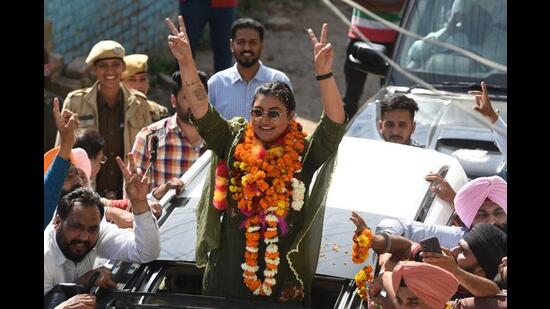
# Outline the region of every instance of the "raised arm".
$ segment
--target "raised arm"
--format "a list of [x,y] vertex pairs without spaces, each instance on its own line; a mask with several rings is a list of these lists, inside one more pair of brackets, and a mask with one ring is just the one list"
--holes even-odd
[[79,125],[78,115],[66,109],[61,112],[59,110],[59,102],[58,98],[54,98],[53,109],[53,114],[55,122],[56,127],[60,136],[60,148],[58,156],[66,160],[68,160],[73,146],[75,141],[75,131]]
[[55,212],[65,178],[70,165],[69,157],[75,140],[75,131],[79,126],[78,116],[65,108],[62,113],[59,110],[59,100],[54,97],[53,110],[53,114],[58,133],[60,145],[60,149],[56,157],[49,168],[45,173],[44,178],[44,229],[48,225]]
[[506,130],[506,125],[502,119],[494,109],[490,101],[489,95],[486,84],[483,82],[481,82],[481,91],[471,91],[467,92],[475,96],[476,105],[472,108],[481,114],[490,122],[492,126],[492,130],[497,146],[503,155],[507,157],[507,136],[502,134],[497,130],[493,130],[493,127],[498,127],[502,129]]
[[168,36],[168,44],[172,53],[178,62],[182,83],[182,88],[187,99],[190,104],[190,108],[194,118],[198,119],[203,117],[208,110],[208,96],[198,75],[196,66],[193,59],[189,39],[186,33],[183,17],[179,14],[178,18],[179,26],[179,31],[170,19],[166,17],[165,21],[172,34]]
[[[345,122],[346,118],[343,106],[343,101],[334,77],[330,76],[329,78],[324,78],[319,81],[320,83],[321,96],[325,113],[334,123],[342,124]],[[317,38],[312,29],[308,29],[308,33],[313,46],[315,68],[316,76],[320,78],[328,74],[332,75],[333,50],[331,43],[327,43],[328,24],[324,23],[321,30],[320,42]]]

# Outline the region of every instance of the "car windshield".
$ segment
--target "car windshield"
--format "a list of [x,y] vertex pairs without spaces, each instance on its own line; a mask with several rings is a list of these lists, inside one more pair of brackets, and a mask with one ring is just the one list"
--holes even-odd
[[[423,37],[454,45],[503,65],[507,65],[507,5],[505,0],[420,0],[413,1],[402,26]],[[473,83],[478,84],[482,81],[502,89],[506,88],[506,73],[479,63],[456,52],[409,36],[404,36],[399,40],[394,58],[398,64],[436,87],[444,88],[462,83]],[[392,70],[390,80],[395,85],[411,85],[411,81],[407,80],[398,72]]]

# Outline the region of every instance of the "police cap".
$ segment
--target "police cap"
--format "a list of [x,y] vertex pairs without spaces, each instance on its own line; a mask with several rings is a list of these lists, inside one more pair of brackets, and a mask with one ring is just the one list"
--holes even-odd
[[85,62],[89,65],[93,64],[97,61],[102,59],[117,58],[123,59],[125,55],[125,50],[123,46],[119,43],[111,40],[105,40],[99,42],[93,46]]

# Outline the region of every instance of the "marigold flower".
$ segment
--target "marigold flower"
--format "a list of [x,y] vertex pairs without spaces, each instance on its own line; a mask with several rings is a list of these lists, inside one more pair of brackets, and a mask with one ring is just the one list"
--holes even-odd
[[[245,285],[256,295],[270,295],[276,282],[273,277],[277,274],[280,256],[277,245],[279,241],[277,228],[279,221],[278,217],[285,218],[291,205],[294,210],[299,210],[303,204],[305,187],[303,183],[292,178],[296,170],[302,168],[301,155],[304,149],[304,139],[306,135],[302,130],[301,125],[291,119],[289,132],[267,149],[263,148],[263,143],[256,139],[251,123],[247,125],[243,141],[236,146],[234,154],[234,162],[230,173],[232,177],[225,181],[225,192],[230,191],[232,200],[237,201],[237,208],[255,214],[247,218],[245,225],[247,229],[245,233],[246,245],[244,257],[246,262],[242,264]],[[264,257],[266,264],[264,271],[265,278],[263,282],[257,278],[256,273],[259,269],[258,264],[258,252],[259,242],[262,238],[267,245]],[[257,214],[259,210],[263,210],[268,228],[262,234],[259,230],[260,220]],[[223,187],[219,193],[215,194],[215,199],[223,198]],[[232,183],[227,190],[227,182]],[[228,201],[226,196],[223,201]]]

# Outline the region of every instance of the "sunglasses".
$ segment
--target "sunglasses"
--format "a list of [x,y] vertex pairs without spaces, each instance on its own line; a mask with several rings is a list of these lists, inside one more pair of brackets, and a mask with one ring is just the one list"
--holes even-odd
[[267,116],[268,120],[272,121],[276,121],[280,119],[281,115],[288,113],[286,112],[281,112],[277,110],[271,110],[265,111],[261,109],[255,108],[251,110],[251,116],[258,119],[263,117],[265,113]]

